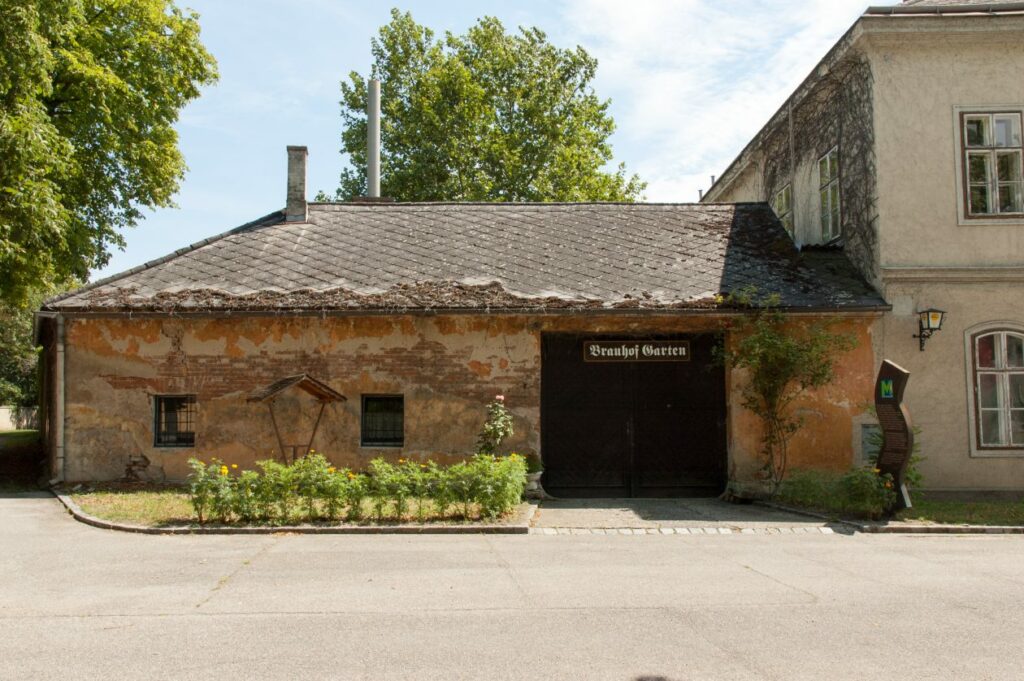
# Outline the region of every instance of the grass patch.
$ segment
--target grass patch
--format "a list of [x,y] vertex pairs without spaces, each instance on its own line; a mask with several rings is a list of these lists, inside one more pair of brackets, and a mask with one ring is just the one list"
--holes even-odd
[[193,512],[188,496],[181,487],[124,487],[112,485],[106,485],[71,494],[71,498],[88,514],[110,521],[149,526],[162,526],[188,524],[192,522]]
[[40,434],[38,430],[32,429],[24,429],[20,430],[4,430],[0,431],[0,444],[4,444],[8,443],[14,444],[35,442],[39,440]]
[[[186,490],[179,486],[106,483],[94,485],[68,495],[84,512],[102,519],[116,522],[155,527],[198,524]],[[362,521],[331,521],[323,517],[323,508],[317,504],[317,513],[321,516],[312,522],[318,525],[391,525],[416,522],[417,500],[413,499],[408,502],[408,511],[401,521],[386,517],[395,515],[393,503],[389,503],[383,510],[384,520],[377,524],[374,518],[376,510],[371,499],[365,499],[362,505]],[[482,520],[479,505],[471,504],[469,517],[464,517],[459,510],[452,508],[444,515],[437,513],[431,501],[426,500],[425,523],[453,523]],[[279,525],[298,525],[310,523],[303,508],[297,505],[292,509],[287,522],[272,523]],[[271,523],[255,523],[231,522],[231,526],[249,526],[270,525]],[[502,522],[500,518],[490,522]]]
[[898,520],[928,522],[943,524],[999,525],[1024,525],[1024,501],[1014,500],[961,501],[957,500],[930,499],[926,493],[912,494],[913,508],[900,511],[897,515]]

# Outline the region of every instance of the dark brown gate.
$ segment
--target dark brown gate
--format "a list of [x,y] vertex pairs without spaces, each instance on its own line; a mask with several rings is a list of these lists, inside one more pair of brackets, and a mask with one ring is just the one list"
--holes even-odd
[[679,336],[644,336],[636,341],[688,341],[688,361],[584,361],[584,344],[592,341],[631,340],[619,335],[612,337],[551,334],[542,337],[541,431],[545,489],[552,495],[566,497],[665,496],[715,495],[724,489],[726,466],[725,414],[726,410],[724,369],[712,362],[712,350],[719,338],[710,334]]

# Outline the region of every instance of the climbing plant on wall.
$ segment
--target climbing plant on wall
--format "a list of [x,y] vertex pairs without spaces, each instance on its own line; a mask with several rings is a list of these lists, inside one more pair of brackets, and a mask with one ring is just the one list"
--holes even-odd
[[804,393],[827,385],[833,381],[835,364],[838,356],[857,347],[853,335],[833,332],[825,321],[807,323],[788,319],[778,307],[778,297],[773,295],[760,297],[752,290],[731,295],[725,304],[750,310],[731,327],[734,342],[718,351],[718,359],[733,368],[746,371],[748,377],[741,390],[742,405],[760,418],[764,427],[761,444],[763,478],[768,484],[770,494],[774,495],[786,474],[789,442],[803,424],[803,418],[794,412],[793,404]]
[[812,84],[794,94],[789,104],[781,109],[765,129],[759,144],[765,152],[761,170],[764,199],[769,201],[792,179],[797,166],[803,162],[813,162],[834,147],[839,149],[842,236],[846,253],[862,273],[870,280],[876,276],[874,253],[877,243],[875,192],[876,185],[873,114],[873,78],[870,62],[854,50],[826,64]]

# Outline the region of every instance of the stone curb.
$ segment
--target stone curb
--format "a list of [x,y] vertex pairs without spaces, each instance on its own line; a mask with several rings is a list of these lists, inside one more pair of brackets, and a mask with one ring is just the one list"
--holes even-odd
[[50,490],[77,521],[102,529],[150,535],[198,535],[203,534],[226,535],[265,535],[286,533],[291,534],[357,534],[370,535],[393,534],[446,534],[529,534],[529,525],[537,509],[535,504],[527,503],[525,510],[520,511],[520,517],[514,523],[504,524],[427,525],[314,526],[310,525],[263,527],[229,527],[183,526],[161,528],[120,523],[100,519],[85,512],[67,495],[54,490]]
[[529,533],[540,535],[626,535],[631,536],[642,535],[748,535],[819,534],[830,535],[836,533],[832,528],[815,526],[811,527],[747,527],[743,528],[733,527],[668,527],[646,528],[585,528],[563,527],[532,527]]
[[834,519],[822,514],[773,502],[757,501],[756,503],[771,508],[818,519],[834,524],[843,525],[861,533],[884,534],[1024,534],[1024,526],[955,525],[945,524],[921,525],[891,525],[886,523],[874,522],[858,523],[853,521]]

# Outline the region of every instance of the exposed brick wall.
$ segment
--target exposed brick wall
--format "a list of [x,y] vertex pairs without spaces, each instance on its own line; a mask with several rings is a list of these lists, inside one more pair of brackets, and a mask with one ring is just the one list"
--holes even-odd
[[[182,479],[188,456],[215,457],[244,466],[275,455],[279,449],[266,404],[246,402],[249,393],[289,374],[308,373],[350,398],[347,403],[328,405],[313,446],[339,465],[361,467],[383,450],[359,447],[360,395],[398,393],[405,395],[405,447],[386,451],[387,456],[452,460],[471,452],[490,398],[503,393],[515,417],[516,434],[507,446],[524,454],[540,450],[540,334],[547,332],[628,333],[679,333],[722,330],[727,323],[723,318],[673,315],[505,316],[460,315],[406,316],[385,317],[79,318],[67,320],[67,479],[119,479],[130,455],[144,455],[152,462],[148,474],[155,479]],[[813,400],[811,410],[823,417],[811,420],[794,453],[797,461],[842,467],[851,461],[852,417],[864,410],[859,405],[871,396],[870,317],[843,322],[866,342],[842,366],[836,385]],[[153,447],[153,395],[195,393],[199,406],[195,449],[170,449]],[[274,405],[286,444],[306,443],[319,407],[301,392],[291,391]],[[754,470],[758,435],[756,422],[741,412],[734,389],[730,405],[730,450],[741,471]]]

